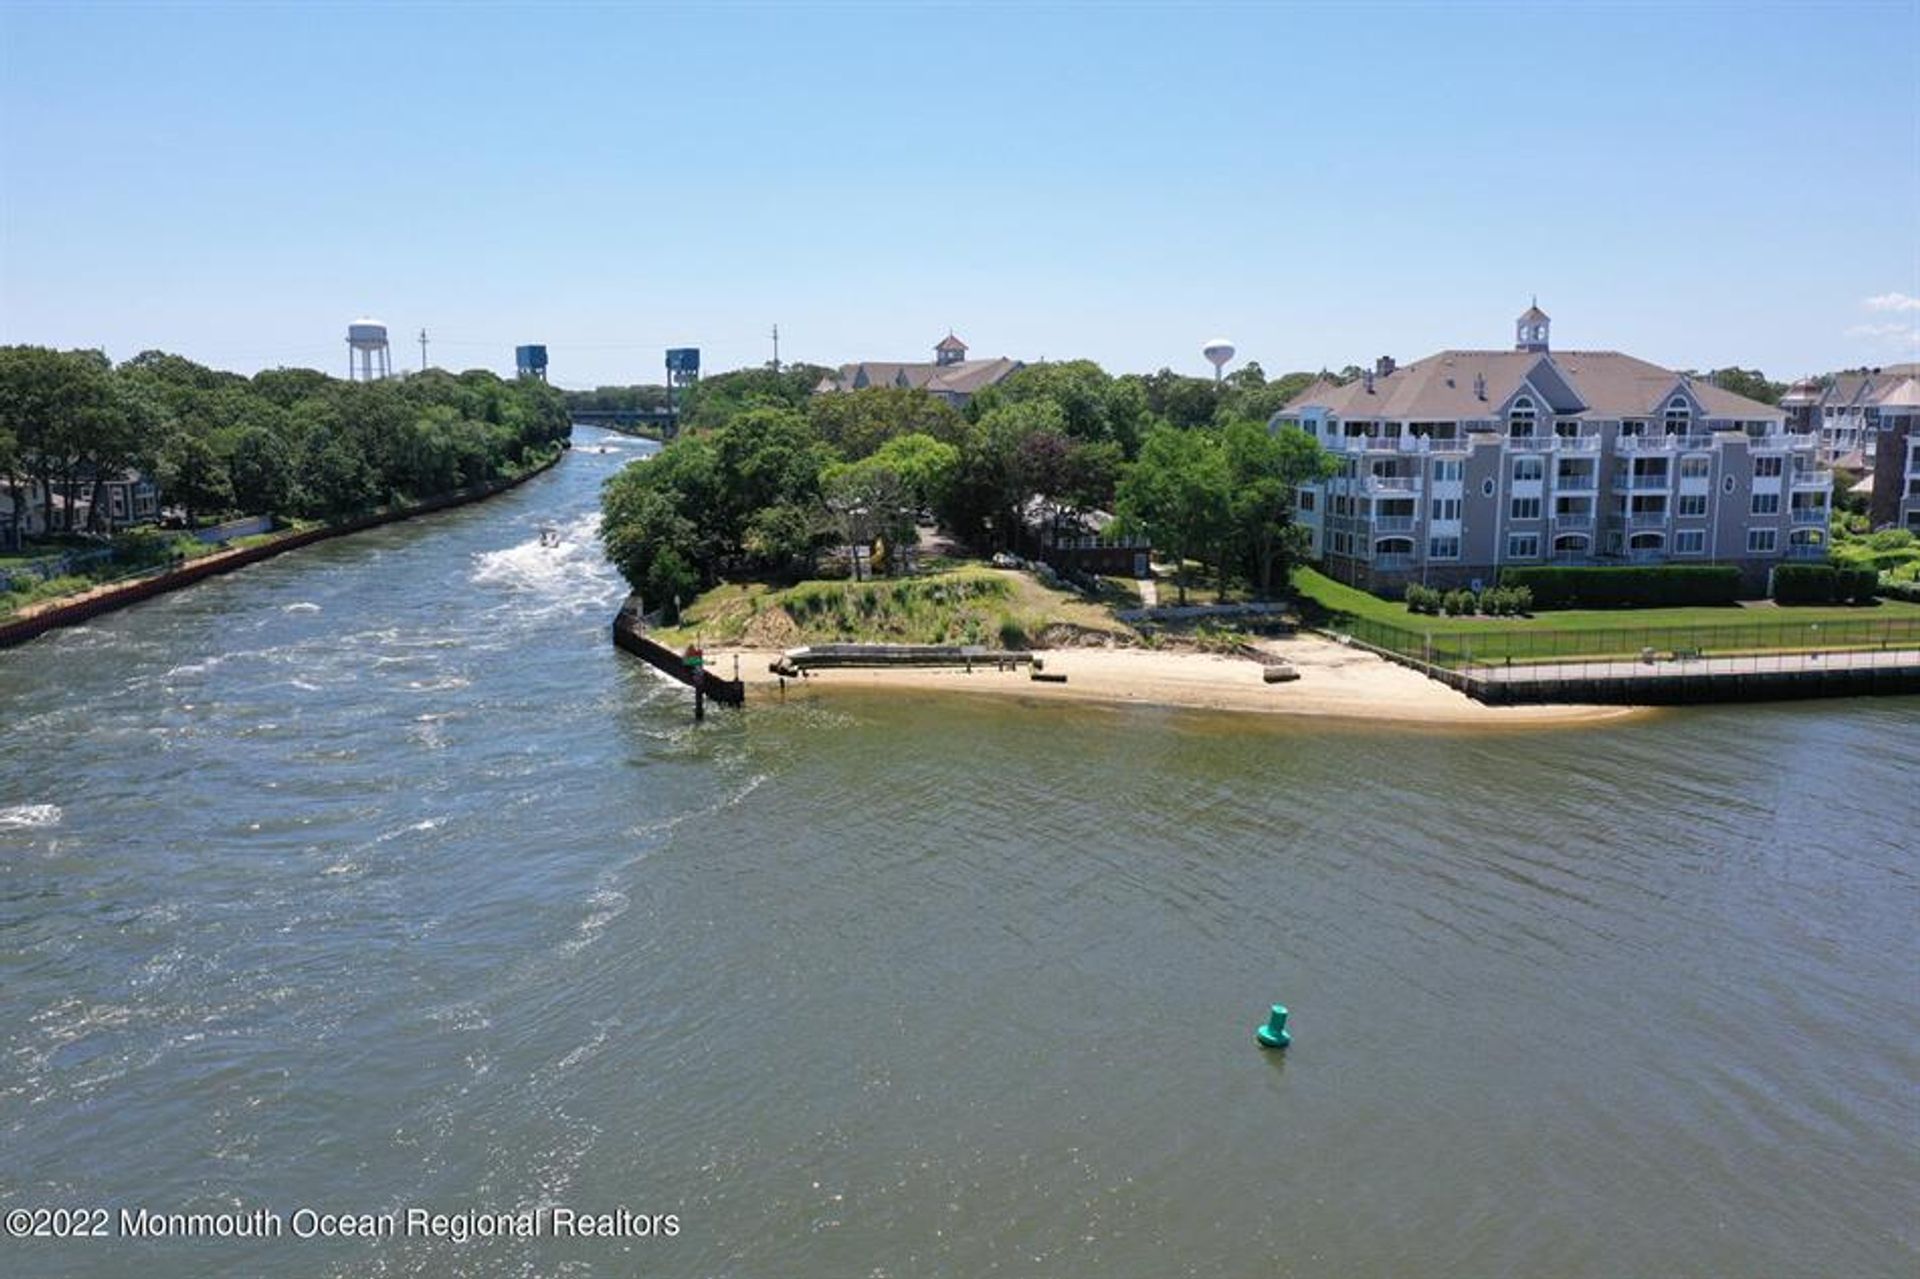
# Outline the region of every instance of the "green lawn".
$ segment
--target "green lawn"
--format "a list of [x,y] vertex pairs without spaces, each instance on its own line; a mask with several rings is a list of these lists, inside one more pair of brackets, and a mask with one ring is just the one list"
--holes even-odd
[[1336,582],[1313,569],[1300,568],[1292,580],[1298,596],[1328,614],[1331,624],[1373,644],[1447,664],[1470,660],[1546,660],[1633,655],[1648,647],[1664,652],[1687,648],[1714,654],[1920,645],[1920,604],[1883,600],[1871,606],[1807,606],[1745,608],[1737,606],[1545,611],[1524,618],[1458,618],[1410,613],[1406,606]]

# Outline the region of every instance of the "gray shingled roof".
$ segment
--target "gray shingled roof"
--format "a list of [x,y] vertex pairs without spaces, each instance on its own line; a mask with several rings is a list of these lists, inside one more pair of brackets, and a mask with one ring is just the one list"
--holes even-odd
[[1002,357],[995,359],[968,360],[949,364],[865,361],[843,365],[820,384],[817,390],[852,390],[867,387],[902,386],[936,392],[970,395],[987,386],[994,385],[1024,365],[1019,361]]
[[[1285,406],[1290,413],[1316,405],[1339,417],[1407,421],[1452,421],[1494,418],[1524,386],[1532,385],[1541,403],[1541,415],[1611,419],[1657,417],[1677,387],[1691,396],[1710,419],[1775,420],[1784,416],[1778,408],[1742,397],[1700,380],[1685,380],[1677,372],[1613,351],[1562,351],[1546,353],[1500,350],[1448,350],[1405,365],[1386,375],[1358,379],[1340,387],[1322,379]],[[1551,382],[1556,372],[1578,398],[1578,406],[1552,404],[1559,397]],[[1484,397],[1476,392],[1484,378]]]

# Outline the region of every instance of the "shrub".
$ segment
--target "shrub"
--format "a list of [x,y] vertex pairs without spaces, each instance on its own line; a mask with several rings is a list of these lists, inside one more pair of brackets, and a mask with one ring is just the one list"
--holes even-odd
[[1773,572],[1772,595],[1776,602],[1784,604],[1866,603],[1871,601],[1879,585],[1879,575],[1869,567],[1838,567],[1826,564],[1782,564]]
[[1912,547],[1917,543],[1913,531],[1902,528],[1887,528],[1871,534],[1867,539],[1869,546],[1878,551],[1907,549]]
[[1509,598],[1511,602],[1512,610],[1515,615],[1526,615],[1532,612],[1534,604],[1532,590],[1526,586],[1514,586],[1509,589]]
[[1876,590],[1881,597],[1920,604],[1920,581],[1908,581],[1904,582],[1888,580],[1880,583]]
[[1675,606],[1694,604],[1730,604],[1739,597],[1740,571],[1731,565],[1663,565],[1620,567],[1507,567],[1500,572],[1500,585],[1529,590],[1529,606],[1541,609]]
[[1440,612],[1443,593],[1438,589],[1416,584],[1407,586],[1405,593],[1405,602],[1411,612],[1422,614],[1436,614]]
[[1442,609],[1448,616],[1457,616],[1471,613],[1477,605],[1472,593],[1463,589],[1455,589],[1445,593],[1441,602]]

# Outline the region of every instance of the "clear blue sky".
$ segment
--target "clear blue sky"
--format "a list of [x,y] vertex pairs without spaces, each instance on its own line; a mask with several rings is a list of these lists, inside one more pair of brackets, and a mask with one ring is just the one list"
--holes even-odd
[[515,342],[546,342],[561,385],[658,379],[664,346],[701,345],[709,370],[764,361],[776,321],[784,359],[923,358],[951,325],[981,355],[1097,359],[1113,370],[1205,369],[1198,347],[1223,333],[1271,373],[1511,342],[1511,320],[1537,292],[1561,346],[1619,348],[1672,366],[1758,365],[1774,376],[1914,357],[1920,317],[1920,0],[1878,4],[1158,6],[435,6],[6,4],[0,8],[0,341],[103,347],[118,360],[155,346],[242,371],[283,363],[343,369],[345,323],[366,312],[390,324],[400,365],[418,364],[417,330],[430,329],[434,364],[509,368]]

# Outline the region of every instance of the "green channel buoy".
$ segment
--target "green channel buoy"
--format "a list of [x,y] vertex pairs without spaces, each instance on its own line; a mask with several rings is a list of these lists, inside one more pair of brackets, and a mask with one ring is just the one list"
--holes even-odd
[[1291,1036],[1286,1028],[1288,1009],[1283,1005],[1274,1003],[1271,1007],[1270,1017],[1267,1023],[1256,1030],[1256,1037],[1262,1046],[1275,1049],[1285,1049],[1290,1043]]

